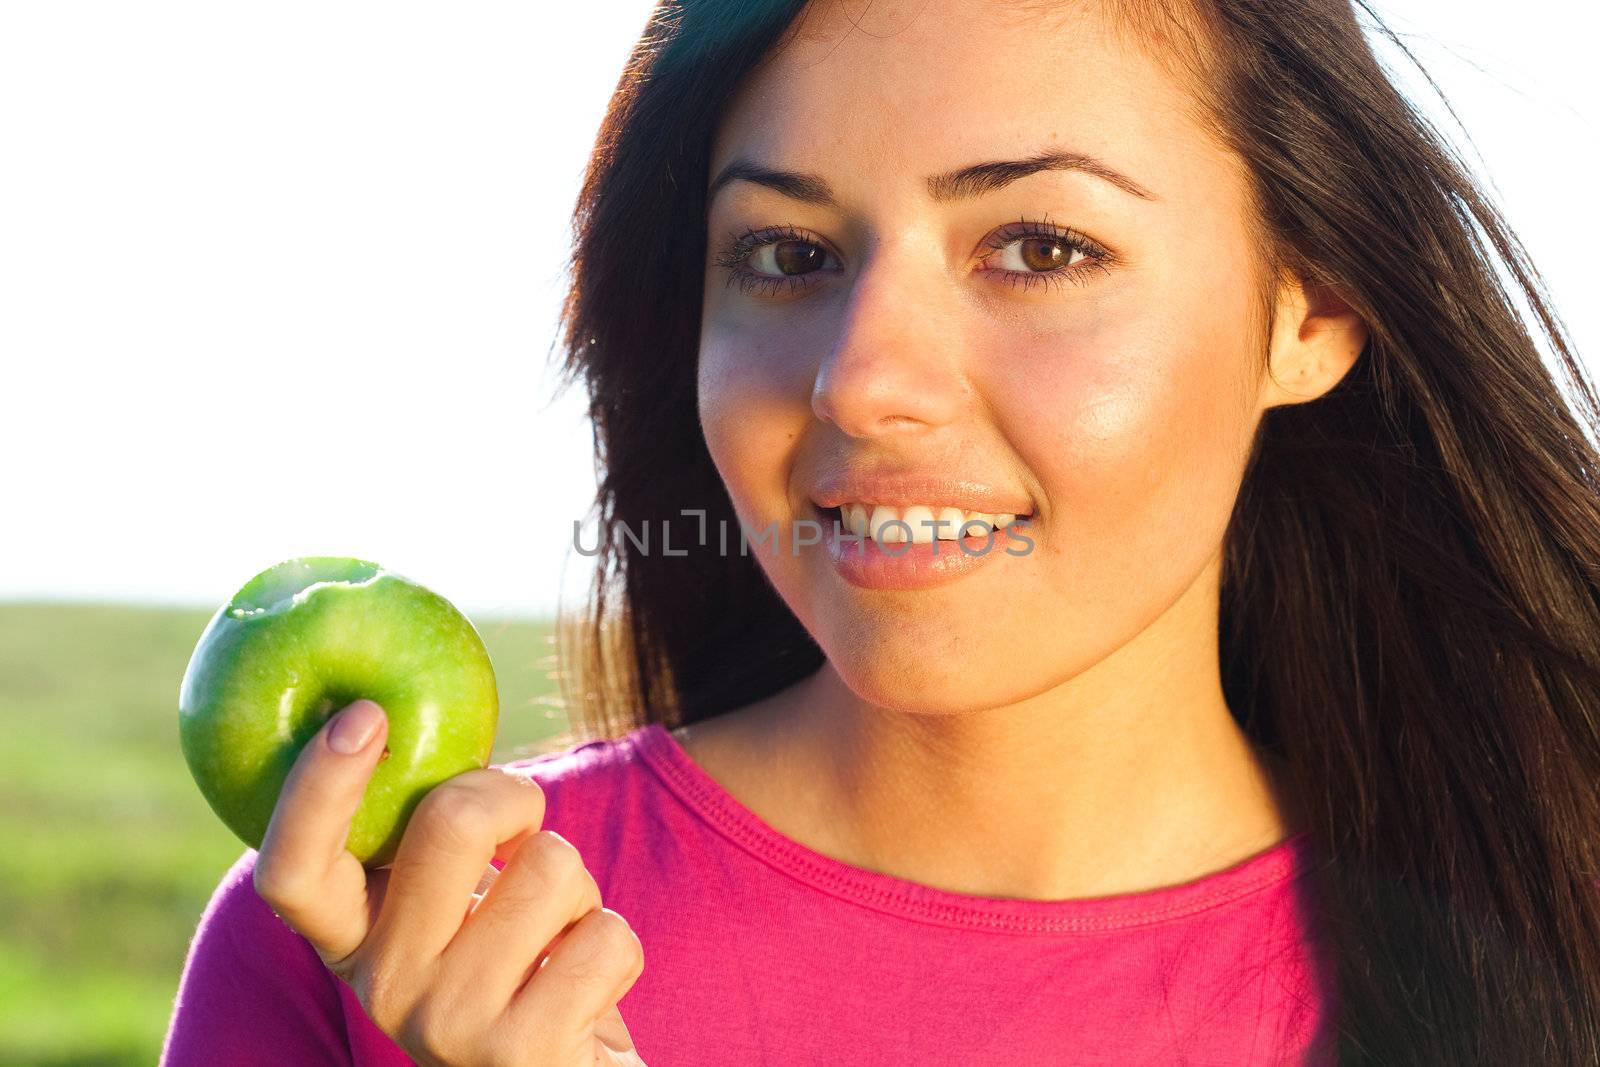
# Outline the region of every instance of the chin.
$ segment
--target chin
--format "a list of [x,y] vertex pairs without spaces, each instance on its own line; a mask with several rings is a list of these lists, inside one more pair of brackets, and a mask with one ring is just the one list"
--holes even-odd
[[949,715],[981,711],[1025,701],[1049,686],[1043,681],[1034,688],[1011,667],[1012,661],[998,642],[959,638],[955,641],[931,642],[911,630],[875,635],[863,642],[859,628],[853,636],[821,634],[818,639],[831,666],[854,695],[876,707],[910,714]]

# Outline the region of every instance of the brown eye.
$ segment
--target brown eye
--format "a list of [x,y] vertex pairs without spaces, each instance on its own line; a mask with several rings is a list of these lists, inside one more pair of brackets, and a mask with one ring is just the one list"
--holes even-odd
[[1071,265],[1072,256],[1078,251],[1062,240],[1051,238],[1024,238],[1017,242],[1018,252],[1016,265],[1007,264],[1007,268],[1039,272],[1055,270]]
[[768,244],[751,258],[760,260],[762,251],[771,250],[773,264],[779,273],[790,276],[804,274],[821,267],[825,259],[825,251],[812,242],[789,240]]
[[738,284],[742,292],[775,296],[780,290],[790,294],[800,294],[838,269],[828,269],[834,257],[822,243],[809,239],[795,228],[786,226],[768,230],[729,234],[730,242],[715,261],[728,272],[728,284]]
[[1013,226],[1004,228],[989,239],[988,244],[994,250],[986,259],[985,273],[1013,287],[1031,289],[1038,285],[1052,287],[1068,284],[1081,286],[1087,283],[1090,275],[1107,272],[1113,263],[1121,262],[1117,256],[1093,239],[1070,228],[1048,227],[1046,222],[1033,223],[1024,217]]

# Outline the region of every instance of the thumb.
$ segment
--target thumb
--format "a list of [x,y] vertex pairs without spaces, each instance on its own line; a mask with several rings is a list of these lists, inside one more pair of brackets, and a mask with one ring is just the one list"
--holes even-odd
[[358,700],[331,717],[299,753],[277,801],[257,859],[254,877],[258,892],[332,964],[353,952],[366,937],[369,921],[367,872],[345,845],[371,776],[382,755],[388,722],[382,708],[371,700]]

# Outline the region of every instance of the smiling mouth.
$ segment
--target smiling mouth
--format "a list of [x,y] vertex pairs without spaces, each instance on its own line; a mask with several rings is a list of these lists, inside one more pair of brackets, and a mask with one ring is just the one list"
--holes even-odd
[[[898,507],[861,503],[825,508],[812,504],[813,510],[825,529],[832,529],[834,524],[859,536],[868,536],[878,543],[925,542],[936,540],[954,541],[962,538],[985,538],[1020,521],[1031,520],[1031,515],[994,514],[943,507],[922,506]],[[912,531],[908,537],[906,527]]]

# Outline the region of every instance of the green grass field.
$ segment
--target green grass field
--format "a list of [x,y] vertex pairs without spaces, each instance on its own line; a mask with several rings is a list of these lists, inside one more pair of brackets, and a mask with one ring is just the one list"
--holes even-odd
[[[14,1067],[152,1065],[158,1058],[183,962],[197,919],[220,877],[245,848],[212,814],[190,776],[177,742],[177,690],[187,661],[209,612],[119,606],[0,603],[0,777],[0,1063]],[[503,702],[494,762],[562,746],[566,725],[555,699],[548,624],[474,619],[494,660]]]

